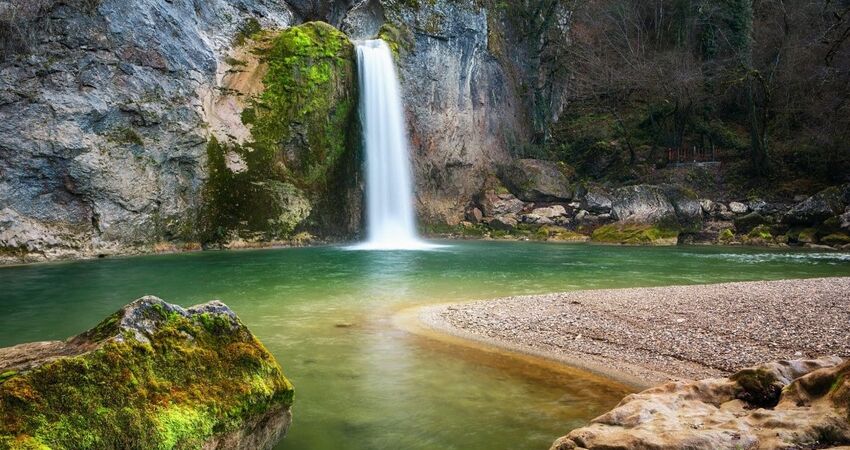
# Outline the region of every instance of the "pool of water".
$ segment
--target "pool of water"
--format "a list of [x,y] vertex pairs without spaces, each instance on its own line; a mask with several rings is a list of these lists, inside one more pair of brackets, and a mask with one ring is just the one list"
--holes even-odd
[[544,449],[560,435],[614,406],[625,392],[622,386],[578,374],[546,372],[519,362],[414,336],[393,327],[392,316],[399,310],[416,305],[578,289],[646,286],[850,275],[850,254],[812,253],[740,248],[696,247],[644,248],[504,242],[452,242],[446,247],[430,252],[362,252],[333,247],[252,251],[208,252],[0,268],[0,347],[36,340],[61,339],[81,332],[135,298],[149,294],[186,306],[218,298],[231,306],[278,359],[297,389],[293,428],[278,449]]

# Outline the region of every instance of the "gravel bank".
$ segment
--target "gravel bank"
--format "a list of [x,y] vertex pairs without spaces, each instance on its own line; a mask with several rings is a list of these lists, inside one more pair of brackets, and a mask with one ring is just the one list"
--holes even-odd
[[675,379],[696,379],[727,375],[741,368],[772,360],[810,358],[826,355],[850,356],[850,277],[820,279],[733,283],[692,286],[583,291],[499,299],[479,302],[423,308],[418,311],[418,320],[433,329],[459,337],[556,360],[608,376],[639,387],[648,386]]

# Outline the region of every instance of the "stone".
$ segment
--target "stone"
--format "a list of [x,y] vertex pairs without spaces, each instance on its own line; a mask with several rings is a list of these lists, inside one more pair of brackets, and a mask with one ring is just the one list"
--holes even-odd
[[553,219],[549,217],[534,213],[524,214],[520,216],[520,221],[527,224],[546,225],[554,223]]
[[271,449],[286,432],[290,424],[293,388],[272,355],[225,304],[215,301],[185,309],[165,302],[155,297],[143,297],[126,306],[90,330],[65,341],[31,343],[0,349],[0,448],[79,448],[83,442],[92,448],[210,448],[239,450]]
[[[779,361],[743,370],[727,378],[672,382],[624,398],[616,408],[594,420],[587,426],[574,430],[554,443],[550,450],[589,450],[642,448],[707,450],[741,448],[810,448],[816,445],[846,443],[850,441],[850,362],[835,357],[826,357],[814,360]],[[824,430],[829,430],[828,442],[824,442]]]
[[559,216],[565,216],[567,213],[566,209],[560,205],[555,205],[547,207],[541,208],[536,208],[532,210],[532,214],[547,218],[552,219]]
[[839,216],[839,225],[841,229],[846,231],[850,231],[850,207],[848,207],[845,213]]
[[482,210],[476,207],[473,207],[466,210],[465,219],[473,224],[477,224],[481,222],[483,218]]
[[571,201],[573,193],[568,179],[555,162],[531,159],[520,159],[508,165],[504,166],[500,172],[500,177],[511,192],[522,200],[531,202],[542,201]]
[[734,220],[735,228],[738,233],[747,233],[758,226],[770,223],[770,221],[759,213],[757,212],[752,212],[742,216],[737,216]]
[[676,209],[660,186],[648,185],[635,185],[614,190],[612,209],[614,214],[620,222],[628,223],[651,224],[665,221],[676,222]]
[[792,207],[783,217],[783,222],[793,225],[816,225],[834,216],[842,214],[848,204],[848,196],[847,192],[850,192],[850,184],[840,187],[833,187],[825,189]]
[[616,223],[602,226],[594,230],[591,236],[591,241],[599,243],[627,245],[648,246],[671,246],[678,245],[679,231],[662,229],[652,225],[645,224],[623,223]]
[[515,214],[519,213],[525,209],[525,203],[515,197],[511,194],[504,194],[498,195],[493,191],[486,191],[480,202],[481,209],[484,216],[493,217],[508,214]]
[[607,191],[597,187],[591,187],[584,196],[581,203],[581,208],[590,212],[602,214],[611,212],[613,201],[613,199]]
[[749,208],[746,204],[738,202],[730,202],[729,204],[729,208],[733,213],[738,214],[744,214],[748,212]]
[[820,242],[835,247],[840,247],[844,245],[850,244],[850,236],[845,233],[832,233],[820,239]]
[[700,203],[701,208],[704,214],[710,214],[714,212],[717,204],[713,201],[708,199],[703,199],[699,201]]
[[502,216],[498,216],[493,218],[488,224],[491,229],[505,231],[510,231],[515,229],[518,224],[518,220],[513,216],[507,215]]

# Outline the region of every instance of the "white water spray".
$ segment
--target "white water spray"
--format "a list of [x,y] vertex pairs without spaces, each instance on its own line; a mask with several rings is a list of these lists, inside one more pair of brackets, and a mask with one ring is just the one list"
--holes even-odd
[[356,249],[379,250],[414,250],[435,247],[418,238],[414,213],[413,188],[408,142],[403,116],[400,88],[391,51],[383,40],[370,40],[357,44],[357,55],[360,89],[360,111],[366,155],[366,224],[368,237],[365,243],[357,245]]

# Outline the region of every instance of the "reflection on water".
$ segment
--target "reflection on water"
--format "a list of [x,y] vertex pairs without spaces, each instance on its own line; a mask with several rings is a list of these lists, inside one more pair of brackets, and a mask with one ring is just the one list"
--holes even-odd
[[850,260],[843,254],[778,252],[743,248],[637,248],[495,242],[459,242],[433,252],[356,252],[331,247],[257,251],[217,252],[66,263],[0,269],[0,347],[27,341],[65,338],[89,327],[130,300],[149,293],[185,306],[219,298],[231,306],[278,358],[296,387],[295,423],[280,449],[506,449],[547,448],[553,439],[615,405],[624,392],[616,385],[568,371],[553,371],[525,360],[509,358],[412,336],[391,326],[391,315],[407,306],[576,289],[642,286],[838,275],[850,275]]

